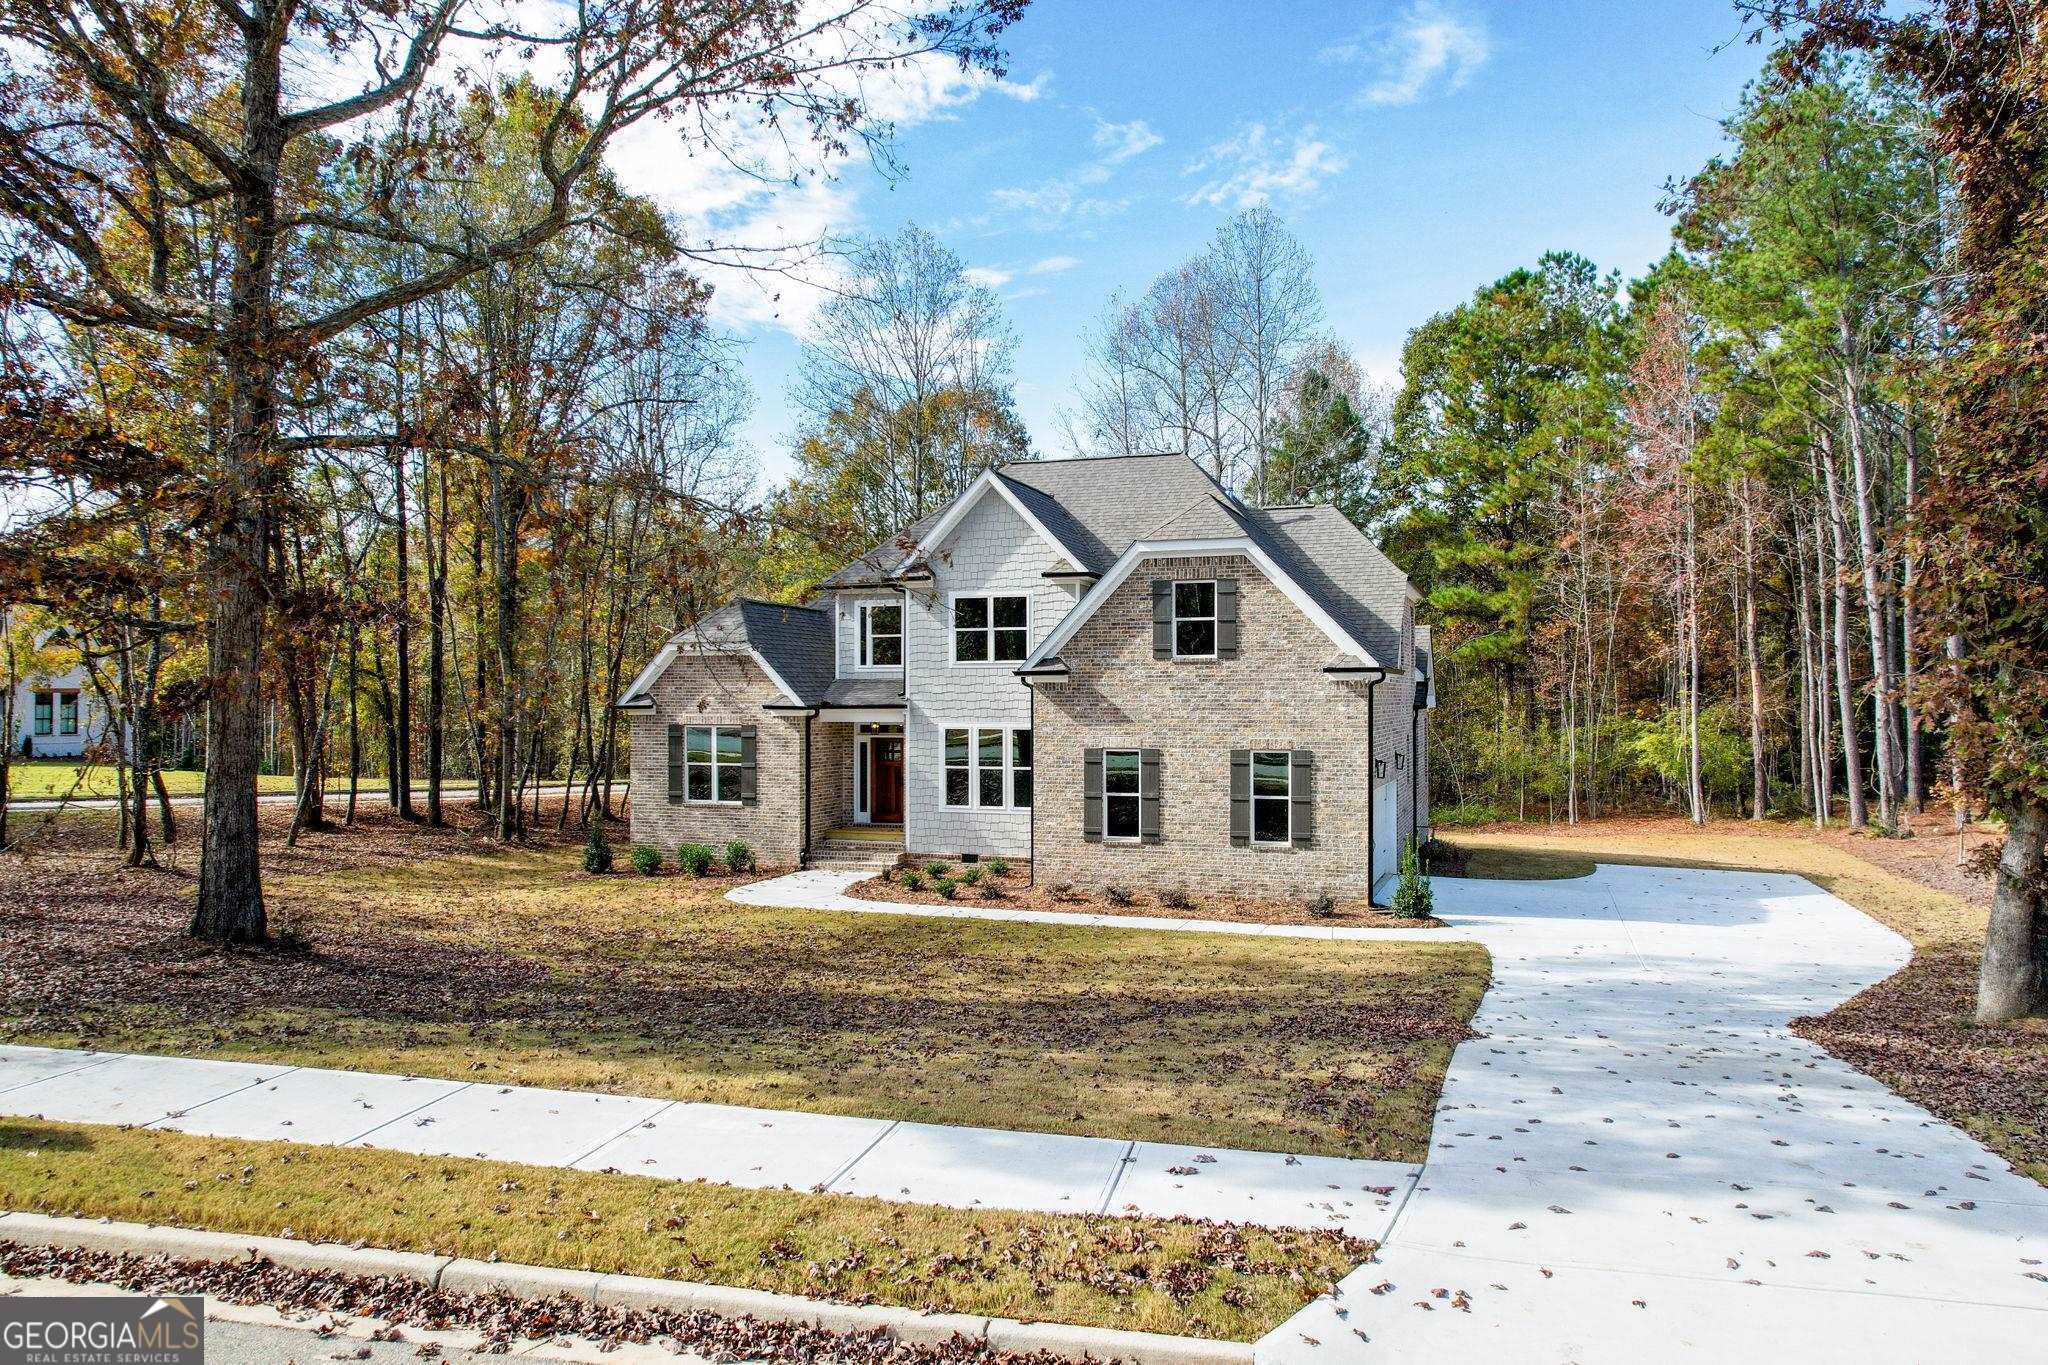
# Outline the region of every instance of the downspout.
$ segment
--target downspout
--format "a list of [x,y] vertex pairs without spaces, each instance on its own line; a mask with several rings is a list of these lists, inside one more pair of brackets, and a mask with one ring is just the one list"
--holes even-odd
[[804,717],[801,834],[799,868],[807,867],[812,837],[813,725],[816,710],[807,710]]
[[1032,737],[1033,752],[1032,757],[1033,799],[1027,819],[1028,842],[1027,855],[1028,874],[1027,887],[1036,888],[1035,838],[1037,801],[1036,797],[1037,747],[1035,728],[1035,685],[1027,678],[1019,680],[1026,686],[1029,699],[1028,708],[1028,723]]
[[1370,678],[1367,684],[1368,718],[1367,737],[1367,755],[1368,799],[1366,817],[1368,886],[1367,901],[1369,906],[1376,906],[1377,871],[1376,866],[1376,793],[1378,784],[1376,770],[1376,689],[1385,678],[1382,670]]

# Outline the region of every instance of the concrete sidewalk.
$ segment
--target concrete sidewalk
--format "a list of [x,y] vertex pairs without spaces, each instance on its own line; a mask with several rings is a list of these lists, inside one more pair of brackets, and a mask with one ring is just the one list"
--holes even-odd
[[82,1123],[120,1124],[215,1136],[376,1148],[765,1188],[786,1187],[959,1207],[1214,1218],[1273,1226],[1333,1227],[1361,1236],[1382,1237],[1419,1168],[1406,1164],[951,1126],[242,1062],[0,1046],[0,1114]]

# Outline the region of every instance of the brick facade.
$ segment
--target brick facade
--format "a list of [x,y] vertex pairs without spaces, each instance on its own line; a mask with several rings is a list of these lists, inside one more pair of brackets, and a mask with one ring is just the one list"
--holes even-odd
[[[1365,896],[1369,814],[1375,785],[1366,680],[1332,677],[1321,670],[1337,653],[1329,639],[1246,557],[1228,556],[1155,560],[1141,565],[1059,652],[1071,676],[1036,683],[1037,804],[1035,866],[1039,881],[1223,890],[1273,897]],[[1315,753],[1315,840],[1309,848],[1236,847],[1230,841],[1230,751],[1241,748],[1307,749]],[[1083,753],[1089,747],[1161,750],[1161,838],[1158,844],[1093,843],[1083,838]],[[1150,579],[1236,578],[1239,585],[1240,652],[1236,659],[1195,661],[1153,659]],[[1391,755],[1409,747],[1411,689],[1406,660],[1384,660],[1391,670],[1372,703],[1378,756],[1387,760],[1402,834],[1407,834],[1410,764],[1393,769]]]
[[[631,772],[630,829],[633,842],[654,845],[671,861],[680,842],[698,842],[718,848],[733,838],[747,841],[761,865],[795,866],[801,852],[804,718],[762,710],[762,703],[784,700],[778,689],[752,661],[738,656],[678,656],[652,688],[653,709],[631,711]],[[668,799],[667,728],[669,724],[756,726],[757,801],[749,806],[694,804]]]

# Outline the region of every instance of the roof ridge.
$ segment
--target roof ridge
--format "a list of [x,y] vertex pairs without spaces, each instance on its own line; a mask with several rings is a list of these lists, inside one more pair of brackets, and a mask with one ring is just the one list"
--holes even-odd
[[739,603],[750,603],[779,609],[811,612],[815,614],[826,614],[822,608],[773,601],[744,594],[737,594],[729,601]]

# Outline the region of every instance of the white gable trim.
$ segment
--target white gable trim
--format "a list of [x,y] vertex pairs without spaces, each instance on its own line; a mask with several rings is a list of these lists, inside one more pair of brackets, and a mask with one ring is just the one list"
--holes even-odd
[[687,654],[697,657],[745,657],[751,660],[785,696],[790,703],[801,706],[806,704],[757,649],[735,650],[686,642],[686,636],[680,635],[669,641],[637,676],[615,705],[615,709],[648,709],[652,701],[646,694],[680,654]]
[[930,556],[957,527],[971,509],[987,491],[993,488],[1042,540],[1071,564],[1079,567],[1083,560],[1052,534],[992,467],[984,471],[970,487],[962,493],[889,576],[900,575],[916,561]]
[[1265,551],[1248,537],[1136,541],[1066,615],[1019,668],[1021,672],[1037,668],[1056,653],[1145,560],[1153,558],[1243,554],[1344,654],[1374,668],[1380,666],[1371,653],[1306,593]]

